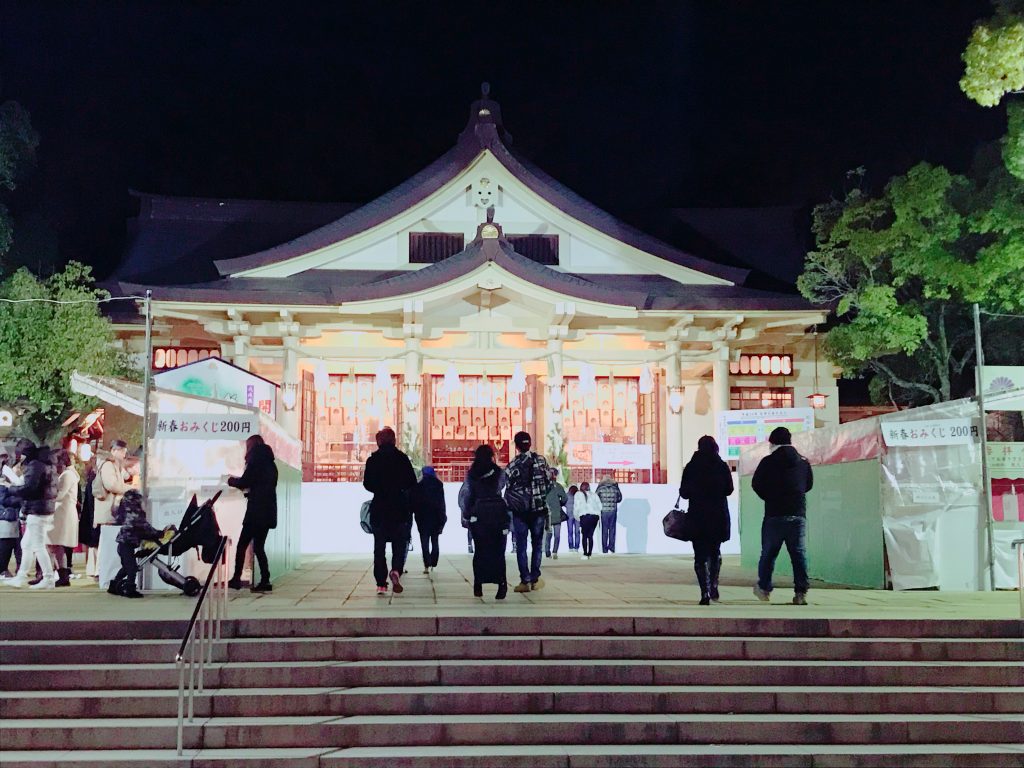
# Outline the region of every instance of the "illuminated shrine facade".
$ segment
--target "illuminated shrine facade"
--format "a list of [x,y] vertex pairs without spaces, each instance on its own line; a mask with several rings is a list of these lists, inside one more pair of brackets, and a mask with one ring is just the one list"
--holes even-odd
[[[218,356],[279,384],[278,421],[302,442],[306,481],[358,481],[378,428],[390,424],[418,463],[433,463],[443,480],[461,481],[477,444],[489,442],[506,462],[513,433],[523,429],[534,435],[536,447],[570,469],[572,483],[613,472],[622,482],[675,483],[699,436],[716,433],[716,414],[729,409],[806,407],[811,394],[829,395],[816,415],[817,426],[839,423],[833,368],[815,357],[812,329],[826,314],[797,296],[747,287],[748,271],[693,256],[618,221],[538,170],[512,150],[498,104],[485,94],[471,106],[469,121],[451,151],[398,187],[364,207],[294,206],[295,215],[271,235],[262,202],[183,200],[143,194],[132,246],[110,287],[127,295],[153,290],[155,370]],[[649,463],[594,466],[595,444],[651,447]],[[234,233],[274,243],[239,255],[217,245],[227,222]],[[142,350],[142,327],[137,318],[115,325],[129,349]],[[167,251],[170,230],[182,233],[180,249]]]

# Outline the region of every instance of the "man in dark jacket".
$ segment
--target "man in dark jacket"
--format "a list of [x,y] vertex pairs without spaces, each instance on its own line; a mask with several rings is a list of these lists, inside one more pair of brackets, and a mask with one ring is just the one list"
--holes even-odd
[[[374,494],[370,510],[370,521],[374,537],[374,573],[378,595],[386,595],[389,577],[395,594],[401,593],[403,589],[400,578],[404,569],[412,522],[407,492],[416,484],[416,477],[409,458],[397,448],[395,431],[386,426],[375,435],[378,448],[367,460],[364,472],[363,488]],[[392,552],[391,570],[387,569],[386,546],[390,541]]]
[[791,432],[784,427],[778,427],[768,436],[772,452],[760,462],[752,479],[752,488],[765,503],[765,515],[762,525],[762,549],[758,569],[758,582],[753,591],[758,600],[769,601],[772,588],[772,576],[776,559],[784,542],[792,562],[795,594],[793,604],[806,605],[806,595],[809,586],[807,572],[806,545],[806,493],[813,487],[813,476],[810,463],[791,446]]
[[[241,575],[248,547],[252,544],[254,560],[260,565],[261,580],[252,587],[253,592],[272,592],[268,560],[265,551],[265,543],[270,531],[277,526],[277,503],[276,488],[278,476],[273,449],[268,446],[260,435],[253,435],[246,440],[245,468],[241,477],[231,477],[226,481],[230,486],[244,491],[247,498],[246,510],[236,550],[234,575],[227,585],[234,589],[242,589]],[[255,582],[255,566],[253,572],[253,582]]]
[[21,513],[26,519],[25,533],[22,542],[23,556],[16,575],[5,582],[8,587],[24,587],[28,582],[28,572],[38,564],[42,573],[42,580],[34,584],[32,588],[53,589],[56,581],[50,555],[47,549],[49,531],[53,526],[56,494],[55,481],[48,461],[49,449],[44,446],[38,449],[31,441],[23,438],[16,444],[16,454],[20,458],[23,469],[22,484],[12,486],[8,492],[8,503],[21,503]]
[[433,467],[425,465],[422,470],[422,479],[410,490],[410,500],[421,544],[424,566],[424,575],[437,566],[439,556],[438,539],[446,522],[446,508],[443,484],[437,477]]
[[[506,468],[507,483],[505,489],[505,501],[512,515],[513,532],[521,581],[514,589],[518,594],[542,589],[545,583],[541,577],[541,559],[543,552],[543,535],[548,523],[548,515],[546,498],[552,482],[548,463],[544,458],[531,450],[532,438],[527,432],[518,432],[514,437],[517,455]],[[528,555],[528,536],[530,551]]]

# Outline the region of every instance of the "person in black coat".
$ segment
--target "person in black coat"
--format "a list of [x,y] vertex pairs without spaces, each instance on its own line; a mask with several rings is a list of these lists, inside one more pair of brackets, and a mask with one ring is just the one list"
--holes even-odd
[[447,519],[443,484],[437,477],[433,467],[425,466],[422,470],[422,479],[410,490],[410,501],[421,544],[424,566],[424,574],[428,574],[432,568],[436,568],[439,556],[438,539],[442,532]]
[[778,427],[768,436],[772,452],[761,460],[752,478],[752,488],[765,503],[765,515],[762,525],[762,549],[758,569],[758,582],[753,591],[758,600],[769,601],[772,588],[772,575],[777,557],[784,543],[792,562],[795,594],[792,602],[797,605],[806,605],[806,596],[809,586],[806,550],[806,494],[813,486],[813,474],[810,464],[791,444],[791,432],[784,427]]
[[[260,582],[251,588],[255,592],[272,592],[268,560],[265,551],[265,543],[270,530],[277,527],[277,500],[276,489],[278,473],[272,448],[266,444],[260,435],[253,435],[246,440],[245,468],[241,477],[228,477],[227,485],[245,491],[247,499],[246,511],[236,551],[234,575],[227,584],[234,589],[242,589],[241,575],[248,546],[252,544],[254,558],[259,564],[261,575]],[[252,574],[255,582],[255,566]]]
[[[395,594],[401,593],[403,589],[400,579],[404,569],[411,532],[412,522],[408,493],[416,483],[416,476],[408,456],[397,448],[395,431],[386,426],[375,435],[378,448],[367,460],[364,472],[363,484],[365,489],[373,494],[370,510],[370,521],[374,538],[374,574],[378,595],[386,595],[389,577]],[[390,541],[392,557],[390,572],[387,566],[386,547]]]
[[474,596],[482,597],[482,583],[497,583],[498,589],[495,598],[501,600],[507,596],[507,581],[505,555],[505,547],[511,523],[511,515],[502,496],[506,480],[504,471],[495,463],[493,447],[481,444],[475,451],[474,461],[468,472],[465,484],[466,492],[460,499],[463,505],[462,515],[472,534],[475,546],[473,560],[474,582]]
[[9,487],[6,504],[19,504],[26,523],[21,545],[23,552],[21,563],[15,576],[5,582],[8,587],[24,587],[28,582],[28,572],[38,564],[43,579],[33,586],[40,589],[54,588],[56,581],[49,552],[47,548],[49,531],[53,526],[56,492],[56,485],[49,462],[49,448],[45,446],[36,447],[32,441],[22,438],[16,445],[16,453],[22,460],[23,484]]
[[727,499],[735,490],[729,466],[719,457],[719,446],[712,436],[704,436],[699,439],[697,450],[684,469],[678,495],[689,500],[688,515],[692,517],[695,531],[692,540],[694,555],[694,568],[701,591],[700,605],[708,605],[712,601],[719,602],[719,576],[721,565],[721,543],[730,540],[730,518]]

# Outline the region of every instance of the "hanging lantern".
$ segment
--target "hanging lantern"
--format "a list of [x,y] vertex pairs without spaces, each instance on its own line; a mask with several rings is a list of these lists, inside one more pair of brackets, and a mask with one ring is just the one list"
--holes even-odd
[[808,396],[812,409],[824,409],[826,406],[826,398],[829,397],[825,394],[816,392]]
[[644,365],[641,369],[639,381],[639,392],[644,395],[648,395],[652,393],[654,387],[653,378],[648,365]]
[[524,370],[522,364],[517,361],[509,385],[509,392],[516,394],[520,394],[524,392],[526,388],[526,379]]
[[322,360],[318,360],[314,368],[314,387],[319,392],[326,392],[329,386],[329,376],[326,362]]
[[826,398],[829,397],[819,391],[818,372],[818,335],[817,328],[815,325],[814,330],[814,386],[815,392],[808,396],[811,407],[818,410],[826,408]]

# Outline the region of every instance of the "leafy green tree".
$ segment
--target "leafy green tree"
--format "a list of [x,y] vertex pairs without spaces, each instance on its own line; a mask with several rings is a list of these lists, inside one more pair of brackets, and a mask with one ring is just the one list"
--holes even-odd
[[[19,177],[34,160],[39,137],[32,127],[28,113],[21,105],[14,101],[8,101],[0,104],[0,193],[13,190]],[[4,254],[9,250],[13,237],[13,227],[7,207],[0,200],[0,266]]]
[[128,365],[126,356],[114,347],[114,333],[109,321],[101,314],[97,300],[110,297],[106,292],[95,288],[90,268],[72,260],[63,270],[44,280],[39,279],[26,269],[19,269],[0,284],[0,298],[19,302],[0,301],[0,399],[24,412],[30,431],[46,438],[53,435],[71,407],[77,409],[91,407],[92,401],[70,390],[71,371],[104,375],[123,374]]
[[889,182],[882,194],[874,197],[857,188],[841,200],[816,207],[814,214],[816,249],[809,254],[797,286],[807,299],[833,305],[840,323],[825,340],[825,353],[849,375],[875,373],[874,395],[886,393],[905,403],[938,402],[971,390],[970,367],[974,352],[969,306],[973,301],[993,311],[1012,312],[1024,310],[1024,184],[1009,174],[1003,162],[984,152],[969,176],[954,174],[942,167],[922,163]]

